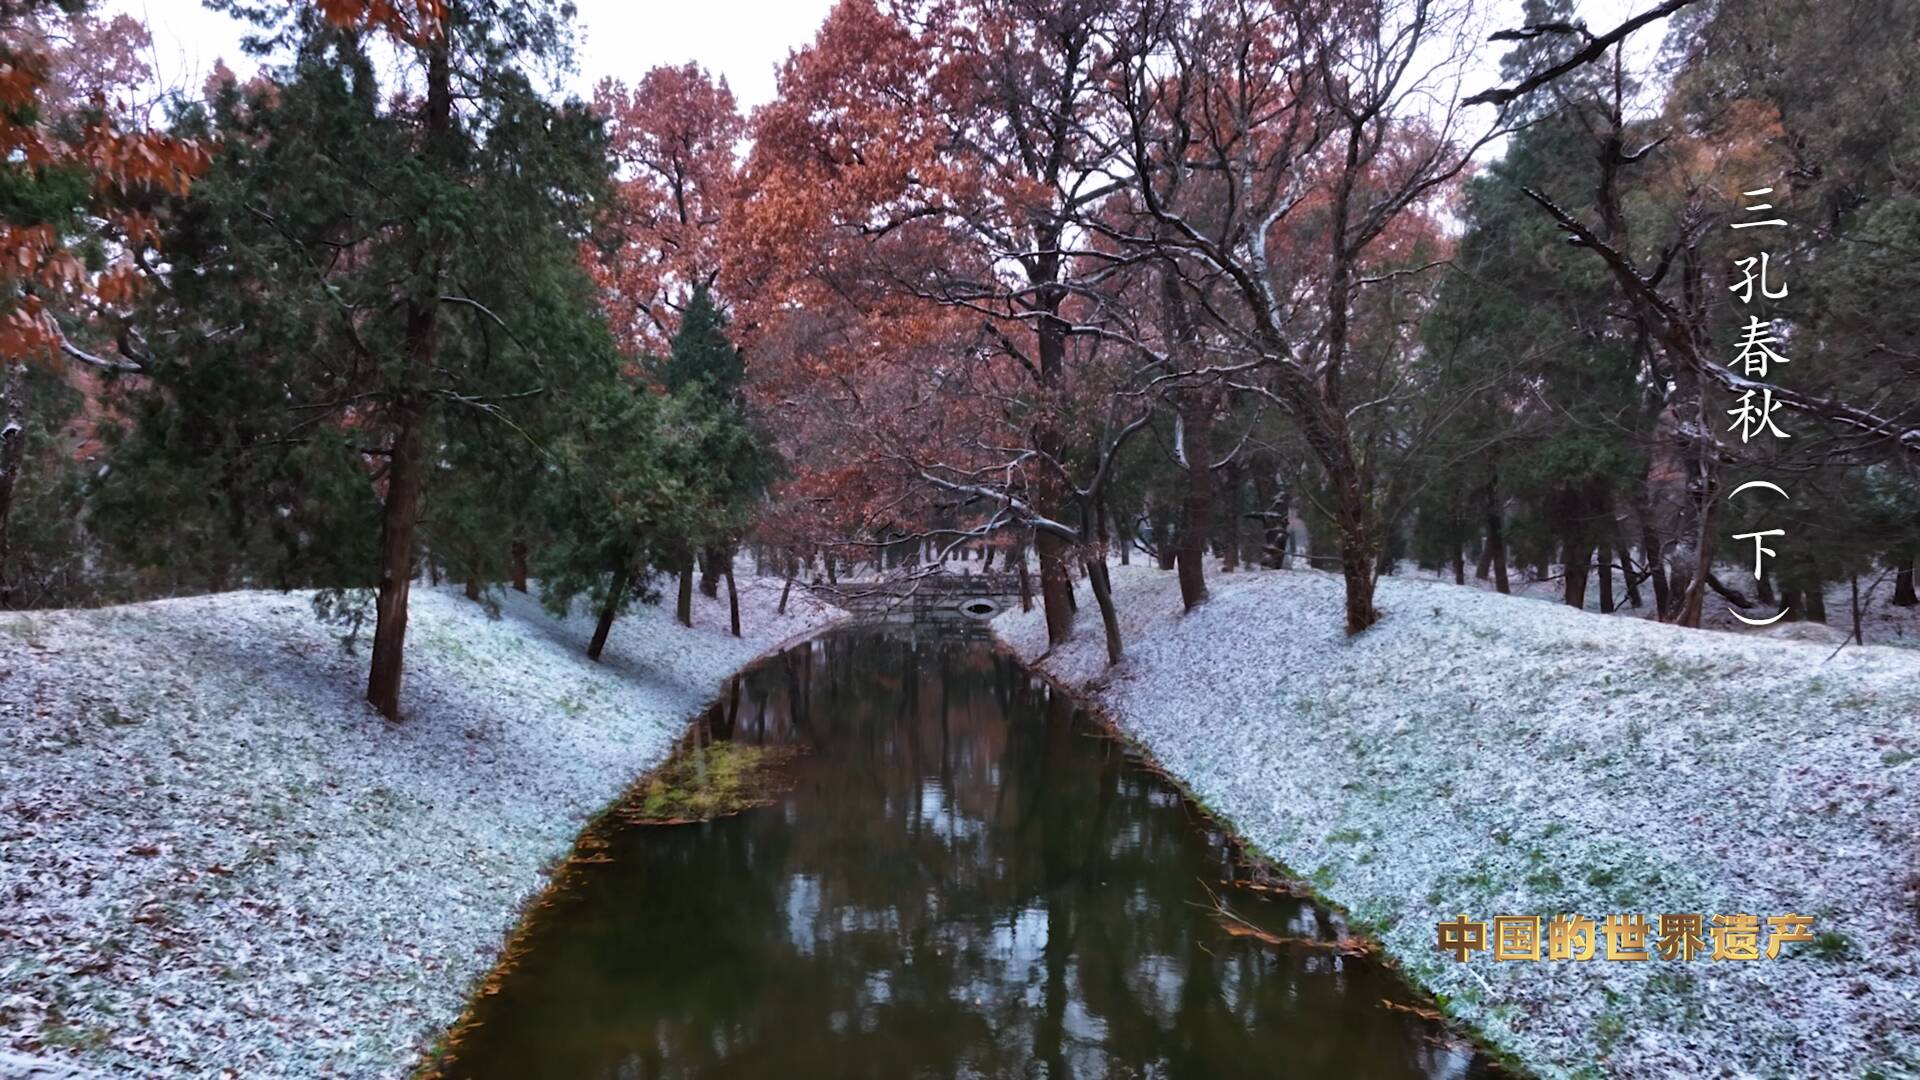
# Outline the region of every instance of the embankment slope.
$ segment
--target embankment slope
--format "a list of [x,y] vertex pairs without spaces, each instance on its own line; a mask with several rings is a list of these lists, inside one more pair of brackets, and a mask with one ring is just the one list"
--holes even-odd
[[416,588],[411,609],[403,724],[389,725],[362,702],[367,649],[348,656],[303,593],[239,592],[94,610],[0,616],[0,1046],[137,1076],[402,1077],[421,1047],[457,1015],[474,980],[491,967],[505,934],[587,819],[660,759],[731,673],[779,643],[828,623],[835,612],[795,591],[787,616],[775,616],[780,581],[742,577],[743,640],[728,636],[726,602],[697,597],[694,630],[675,625],[669,607],[638,607],[616,625],[602,665],[584,659],[590,618],[552,619],[530,597],[506,591],[498,619],[452,590]]
[[[1920,655],[1902,649],[1829,645],[1680,629],[1423,580],[1383,578],[1378,598],[1386,620],[1358,637],[1343,633],[1341,580],[1297,570],[1215,575],[1212,600],[1183,616],[1174,574],[1141,567],[1114,568],[1128,659],[1108,673],[1099,621],[1083,609],[1073,640],[1048,653],[1040,612],[1001,615],[995,628],[1016,651],[1092,697],[1114,722],[1255,844],[1380,932],[1389,954],[1496,1044],[1545,1076],[1907,1076],[1920,1060]],[[1484,953],[1463,964],[1435,949],[1435,922],[1455,916],[1687,913],[1814,914],[1819,945],[1789,944],[1780,960],[1494,962]]]

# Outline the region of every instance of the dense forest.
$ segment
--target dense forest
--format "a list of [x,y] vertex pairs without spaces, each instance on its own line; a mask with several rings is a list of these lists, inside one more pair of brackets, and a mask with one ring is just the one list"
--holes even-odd
[[1551,581],[1564,603],[1698,627],[1718,613],[1826,621],[1828,590],[1911,607],[1920,530],[1914,292],[1920,285],[1920,118],[1906,86],[1920,8],[1897,0],[1668,0],[1617,26],[1588,27],[1568,0],[1499,5],[1413,0],[845,0],[780,69],[777,99],[744,115],[727,84],[693,63],[602,82],[587,101],[551,92],[570,60],[569,4],[499,0],[216,0],[251,26],[257,74],[216,76],[147,110],[146,29],[77,0],[0,2],[0,353],[0,606],[28,610],[247,588],[307,589],[349,642],[368,636],[369,701],[400,716],[410,582],[454,580],[482,605],[509,588],[600,613],[594,655],[625,608],[733,590],[735,561],[803,583],[932,571],[957,558],[1020,575],[1056,643],[1093,607],[1115,662],[1125,654],[1108,564],[1155,559],[1199,606],[1214,567],[1314,568],[1342,576],[1349,633],[1375,624],[1377,577],[1422,568],[1469,586]]

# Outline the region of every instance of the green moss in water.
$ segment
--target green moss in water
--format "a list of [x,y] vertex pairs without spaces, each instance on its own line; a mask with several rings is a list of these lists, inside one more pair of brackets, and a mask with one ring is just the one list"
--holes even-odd
[[771,802],[775,768],[792,756],[788,748],[755,746],[723,741],[683,748],[637,787],[620,814],[630,822],[645,824],[672,824],[711,820]]

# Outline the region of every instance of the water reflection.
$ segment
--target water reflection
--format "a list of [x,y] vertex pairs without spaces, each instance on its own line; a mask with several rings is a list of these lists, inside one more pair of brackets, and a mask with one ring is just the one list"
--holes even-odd
[[[1485,1064],[1416,1017],[1380,1004],[1411,999],[1390,972],[1325,948],[1271,945],[1223,931],[1206,888],[1233,874],[1233,851],[1168,786],[1090,728],[1068,701],[979,640],[912,627],[847,631],[795,649],[750,671],[706,721],[703,737],[801,746],[776,804],[704,825],[628,828],[612,834],[607,863],[580,868],[534,924],[523,959],[476,1008],[447,1076],[464,1078],[843,1077],[1463,1077],[1484,1075]],[[1236,912],[1276,935],[1332,940],[1340,931],[1327,913],[1303,902],[1234,896]]]

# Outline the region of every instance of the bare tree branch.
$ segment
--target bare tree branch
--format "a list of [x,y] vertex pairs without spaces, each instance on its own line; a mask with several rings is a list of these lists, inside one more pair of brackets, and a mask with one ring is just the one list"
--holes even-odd
[[[1599,59],[1615,44],[1646,24],[1671,15],[1699,0],[1667,0],[1653,8],[1629,18],[1608,32],[1596,36],[1589,33],[1587,44],[1564,60],[1529,76],[1510,86],[1496,87],[1464,99],[1463,105],[1490,104],[1502,107],[1580,67]],[[1537,36],[1546,32],[1567,32],[1566,24],[1542,24],[1538,26],[1500,32],[1491,36],[1490,40],[1518,40]]]
[[1545,209],[1576,246],[1589,248],[1601,257],[1632,301],[1645,307],[1654,318],[1656,334],[1676,361],[1687,365],[1698,375],[1737,395],[1758,390],[1780,404],[1877,437],[1890,439],[1909,450],[1920,451],[1920,428],[1832,398],[1821,397],[1775,384],[1746,378],[1703,355],[1686,316],[1659,292],[1625,255],[1606,243],[1564,209],[1536,191],[1522,187],[1523,193]]

